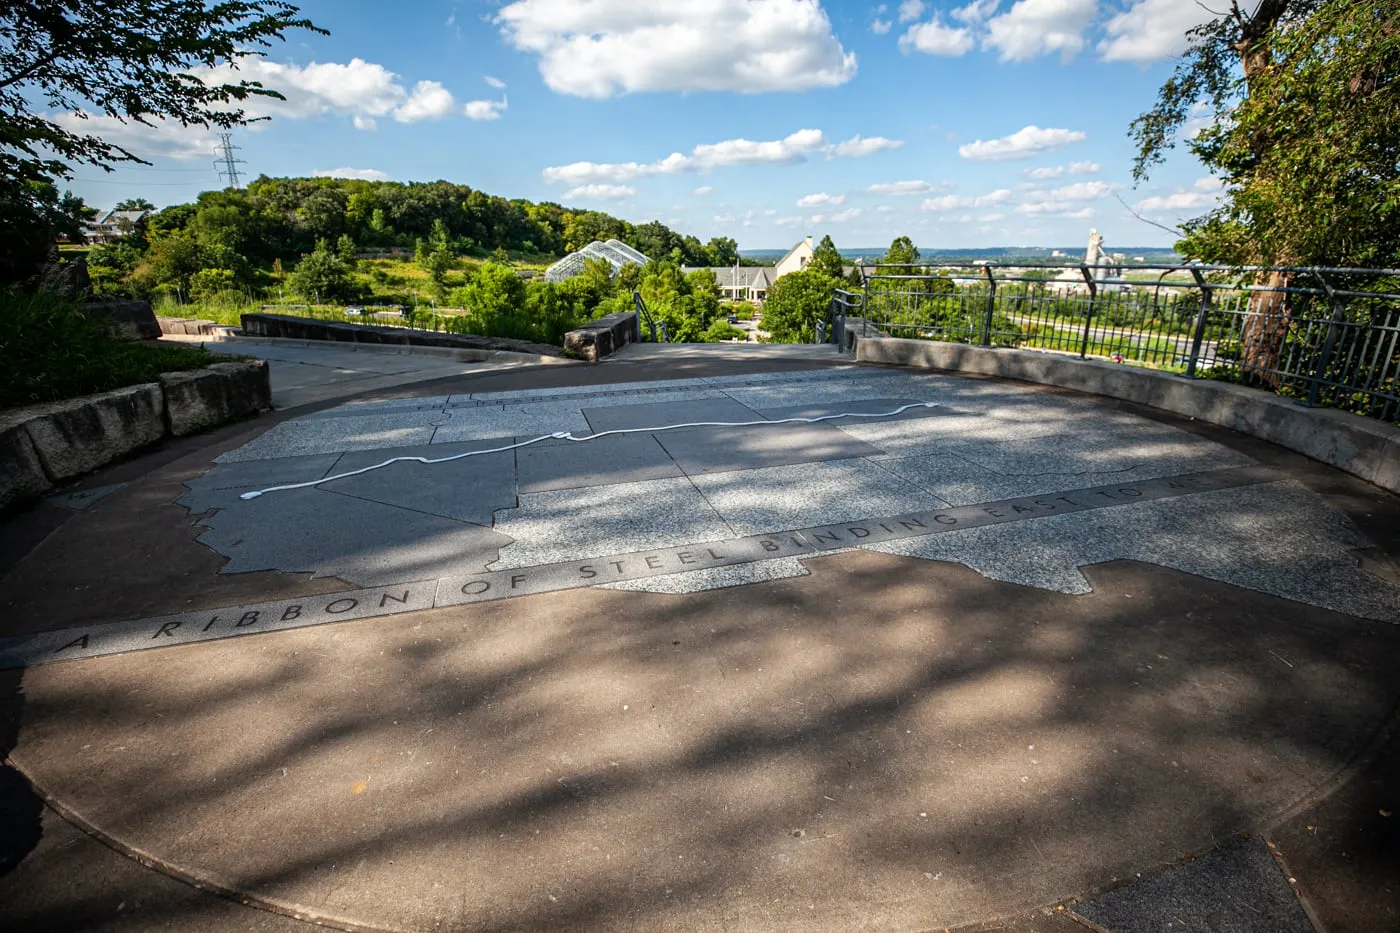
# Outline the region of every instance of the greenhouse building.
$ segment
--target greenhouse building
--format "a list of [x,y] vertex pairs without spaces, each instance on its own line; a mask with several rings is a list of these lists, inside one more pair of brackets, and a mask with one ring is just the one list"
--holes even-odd
[[579,274],[584,270],[586,260],[593,258],[604,259],[610,263],[614,276],[624,265],[631,264],[644,265],[649,261],[648,257],[617,239],[611,239],[605,242],[593,241],[582,249],[568,255],[549,266],[545,273],[546,281],[554,283],[560,282]]

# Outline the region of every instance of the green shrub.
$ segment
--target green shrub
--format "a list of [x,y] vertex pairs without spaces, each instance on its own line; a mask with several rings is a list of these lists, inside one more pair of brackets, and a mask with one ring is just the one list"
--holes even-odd
[[157,347],[105,337],[101,325],[86,314],[80,305],[41,291],[37,293],[0,289],[0,408],[53,401],[156,381],[160,373],[201,368],[216,359],[203,349],[184,347]]

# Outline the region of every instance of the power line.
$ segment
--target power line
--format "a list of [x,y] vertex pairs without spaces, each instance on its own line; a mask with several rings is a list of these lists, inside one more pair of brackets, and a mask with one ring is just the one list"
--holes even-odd
[[128,181],[75,177],[70,181],[87,184],[114,185],[132,187],[175,187],[188,188],[199,184],[193,180],[187,182],[160,182]]
[[234,153],[241,148],[231,143],[231,133],[220,133],[220,142],[217,148],[220,158],[214,163],[221,178],[225,180],[229,188],[241,188],[241,173],[236,165],[245,164],[245,160],[235,158]]

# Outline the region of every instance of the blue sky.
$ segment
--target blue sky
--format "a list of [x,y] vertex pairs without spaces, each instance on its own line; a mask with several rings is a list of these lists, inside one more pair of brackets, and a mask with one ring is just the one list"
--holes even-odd
[[[301,7],[330,37],[298,34],[242,68],[289,98],[265,107],[270,120],[234,134],[249,172],[273,175],[349,174],[406,181],[447,179],[495,194],[604,210],[637,223],[658,218],[685,234],[733,236],[743,248],[786,248],[802,236],[830,233],[840,247],[875,247],[903,233],[925,247],[1009,245],[1079,246],[1095,226],[1112,246],[1169,244],[1174,237],[1133,217],[1117,198],[1169,226],[1212,206],[1219,189],[1183,151],[1138,188],[1131,186],[1128,123],[1151,104],[1190,26],[1208,16],[1193,0],[973,0],[969,3],[825,0],[419,0],[391,5],[377,0],[303,0]],[[99,119],[82,122],[152,160],[153,168],[124,168],[111,175],[81,167],[71,187],[97,207],[141,195],[161,205],[184,201],[220,184],[213,167],[213,135],[176,126],[130,127]]]

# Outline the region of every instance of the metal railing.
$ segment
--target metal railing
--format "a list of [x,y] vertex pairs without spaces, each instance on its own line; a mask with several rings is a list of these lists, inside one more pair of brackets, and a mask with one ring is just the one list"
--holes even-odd
[[882,265],[867,277],[863,291],[837,290],[830,307],[830,340],[846,348],[848,321],[860,317],[864,326],[892,336],[1056,352],[1169,369],[1191,378],[1210,378],[1266,387],[1311,405],[1326,405],[1400,423],[1400,270],[1184,265],[1138,265],[1110,270],[1105,267],[1025,265],[1004,269],[993,263],[939,265]]
[[669,342],[665,321],[658,324],[649,311],[639,291],[633,290],[634,303],[639,321],[639,330],[641,325],[645,325],[650,336],[650,342],[655,343]]

